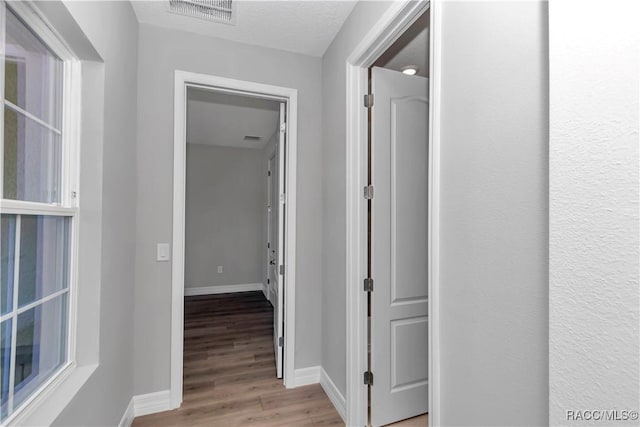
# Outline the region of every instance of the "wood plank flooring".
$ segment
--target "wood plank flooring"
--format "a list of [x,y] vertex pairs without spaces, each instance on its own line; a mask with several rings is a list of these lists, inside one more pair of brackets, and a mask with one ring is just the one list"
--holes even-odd
[[[179,409],[135,418],[132,427],[153,427],[176,426],[266,427],[287,426],[295,427],[326,426],[345,426],[341,418],[320,386],[314,385],[287,390],[276,377],[272,330],[273,308],[260,292],[187,297],[185,302],[184,364],[183,404]],[[390,425],[394,427],[427,427],[427,415]]]
[[256,427],[295,426],[345,426],[341,418],[319,384],[287,390],[276,377],[272,332],[272,307],[260,292],[248,292],[239,294],[229,294],[189,297],[185,298],[184,369],[183,404],[179,409],[135,418],[133,427],[192,426]]

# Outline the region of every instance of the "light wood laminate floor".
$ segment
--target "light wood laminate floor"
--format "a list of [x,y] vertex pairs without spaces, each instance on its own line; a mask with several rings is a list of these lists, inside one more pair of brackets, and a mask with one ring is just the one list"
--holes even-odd
[[224,427],[265,426],[344,426],[341,418],[320,386],[314,385],[287,390],[276,377],[272,330],[272,307],[260,292],[202,296],[185,298],[184,369],[183,402],[179,409],[135,418],[133,427],[192,426],[219,426]]
[[[179,409],[135,418],[132,427],[199,426],[243,427],[308,426],[345,426],[341,418],[320,386],[314,385],[287,390],[276,377],[272,330],[272,307],[260,292],[247,292],[239,294],[229,294],[189,297],[185,298],[184,367],[183,402]],[[426,415],[397,423],[393,427],[423,427],[427,425]]]

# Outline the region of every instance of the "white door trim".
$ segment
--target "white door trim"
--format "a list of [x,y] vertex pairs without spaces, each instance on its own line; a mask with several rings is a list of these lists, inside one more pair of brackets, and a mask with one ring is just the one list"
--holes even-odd
[[285,331],[284,385],[289,388],[294,387],[295,345],[296,211],[297,141],[297,126],[298,94],[297,89],[268,85],[177,70],[175,74],[174,103],[174,159],[173,182],[173,236],[172,269],[171,346],[170,381],[171,407],[178,408],[182,401],[183,367],[183,331],[185,224],[186,120],[186,103],[187,87],[198,87],[216,91],[279,101],[286,103],[287,109],[286,180],[287,193],[286,197],[287,211],[285,225],[285,305],[284,309]]
[[347,59],[347,145],[346,149],[347,215],[346,241],[347,257],[346,261],[347,305],[346,321],[347,363],[347,378],[346,409],[348,426],[362,426],[367,424],[367,390],[362,377],[367,365],[367,350],[366,296],[361,287],[367,271],[367,206],[361,192],[367,181],[367,112],[363,105],[363,95],[367,93],[368,81],[367,68],[424,12],[430,8],[431,17],[429,93],[430,116],[429,121],[430,189],[429,208],[429,309],[428,349],[429,359],[429,426],[441,425],[440,417],[439,298],[439,238],[440,115],[441,11],[442,0],[403,0],[394,2]]

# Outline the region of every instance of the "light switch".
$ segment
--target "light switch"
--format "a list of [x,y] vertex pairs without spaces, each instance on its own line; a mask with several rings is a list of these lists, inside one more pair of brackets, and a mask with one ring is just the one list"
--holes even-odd
[[157,246],[157,261],[161,262],[168,261],[170,260],[170,256],[169,243],[158,243]]
[[223,266],[217,266],[217,273],[223,273]]

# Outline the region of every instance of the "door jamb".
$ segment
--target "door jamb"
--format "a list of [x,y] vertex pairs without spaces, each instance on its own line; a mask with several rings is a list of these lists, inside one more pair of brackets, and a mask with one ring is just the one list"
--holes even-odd
[[368,92],[368,68],[425,10],[430,9],[431,17],[430,23],[429,124],[429,231],[428,326],[429,383],[428,404],[430,426],[440,426],[440,365],[439,344],[440,340],[439,297],[439,272],[440,116],[441,12],[442,0],[395,1],[347,58],[347,139],[346,156],[347,210],[346,233],[346,281],[347,285],[346,300],[346,337],[347,347],[346,370],[347,374],[346,409],[348,426],[362,426],[367,424],[367,390],[361,378],[367,367],[367,343],[366,296],[362,289],[362,282],[367,272],[367,206],[361,190],[367,183],[367,112],[362,103],[362,96]]
[[284,283],[285,295],[284,318],[285,324],[283,374],[284,385],[288,388],[294,387],[295,347],[296,211],[297,143],[297,127],[298,93],[297,89],[262,84],[184,71],[176,70],[174,92],[174,145],[173,191],[172,272],[170,397],[171,408],[178,408],[182,401],[183,369],[184,295],[185,208],[186,158],[186,127],[187,87],[197,87],[210,90],[284,102],[287,106],[287,140],[285,157],[286,165],[285,177],[287,214],[285,220],[285,278]]

